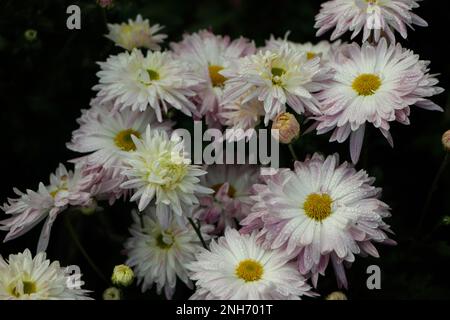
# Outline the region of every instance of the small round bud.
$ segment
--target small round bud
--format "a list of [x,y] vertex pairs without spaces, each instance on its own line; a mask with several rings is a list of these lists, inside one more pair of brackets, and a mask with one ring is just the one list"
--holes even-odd
[[447,130],[442,136],[442,142],[443,146],[446,151],[450,151],[450,130]]
[[284,112],[279,114],[274,121],[272,126],[272,130],[278,130],[278,139],[281,143],[285,144],[289,144],[299,136],[300,132],[300,126],[294,115],[288,112]]
[[36,40],[37,36],[37,31],[33,29],[29,29],[24,32],[24,36],[27,41],[32,42]]
[[114,267],[113,273],[111,279],[113,284],[122,286],[126,287],[130,285],[133,282],[134,278],[134,272],[129,266],[122,264]]
[[442,219],[442,224],[446,226],[449,226],[450,224],[450,216],[444,216]]
[[103,293],[103,300],[121,300],[121,292],[118,288],[114,287],[108,287]]
[[81,207],[80,210],[83,215],[85,215],[89,216],[95,213],[97,209],[97,203],[94,199],[91,204],[87,206]]
[[348,300],[346,295],[342,292],[340,291],[336,291],[331,293],[324,299],[329,300]]
[[113,5],[113,0],[97,0],[97,3],[100,7],[105,8],[111,8]]

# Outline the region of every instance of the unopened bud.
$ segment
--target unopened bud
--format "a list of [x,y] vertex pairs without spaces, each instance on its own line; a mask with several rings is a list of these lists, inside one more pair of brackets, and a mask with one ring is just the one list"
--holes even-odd
[[443,146],[446,151],[450,151],[450,130],[448,130],[443,134],[442,138],[442,142]]
[[298,137],[300,133],[300,126],[294,115],[288,112],[284,112],[279,114],[274,121],[272,126],[272,130],[278,130],[278,139],[281,143],[286,144],[290,143]]
[[348,300],[346,295],[342,292],[340,291],[336,291],[331,293],[324,299],[329,300]]
[[36,40],[37,36],[37,31],[33,29],[29,29],[24,32],[24,36],[27,41],[32,42]]
[[97,0],[97,3],[100,7],[105,8],[111,8],[113,5],[113,0]]
[[113,273],[111,279],[113,284],[122,286],[126,287],[130,285],[133,282],[134,278],[134,272],[129,266],[122,264],[114,267]]
[[444,216],[442,219],[442,224],[446,226],[449,226],[450,224],[450,216]]
[[121,292],[118,288],[112,287],[110,287],[106,289],[103,294],[103,300],[121,300]]

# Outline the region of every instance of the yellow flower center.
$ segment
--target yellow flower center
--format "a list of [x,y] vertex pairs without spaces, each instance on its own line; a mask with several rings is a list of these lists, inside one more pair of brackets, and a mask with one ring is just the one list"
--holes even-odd
[[285,74],[286,72],[287,71],[282,68],[276,67],[273,67],[271,70],[272,78],[272,82],[274,85],[278,85],[281,84],[281,76]]
[[163,180],[164,178],[165,182],[162,188],[167,191],[173,190],[175,188],[179,185],[186,175],[188,170],[186,165],[184,164],[172,163],[168,162],[170,163],[161,163],[161,168],[165,170],[165,174],[163,176]]
[[150,69],[148,69],[147,72],[151,81],[159,80],[160,78],[160,76],[158,72],[154,70]]
[[[236,189],[231,185],[229,185],[228,192],[229,193],[227,193],[230,198],[234,198],[234,197],[236,193]],[[211,187],[215,192],[216,194],[222,186],[224,184],[216,184]]]
[[309,51],[311,52],[307,52],[307,60],[311,60],[315,58],[317,54],[313,52]]
[[136,147],[131,137],[133,135],[137,137],[138,138],[142,137],[141,136],[139,132],[133,129],[127,129],[119,132],[114,139],[116,146],[122,150],[127,151],[133,151],[137,148]]
[[355,78],[352,84],[352,88],[361,96],[370,96],[374,94],[380,87],[382,83],[380,77],[374,74],[362,74]]
[[163,233],[161,233],[157,235],[156,240],[156,245],[161,249],[166,250],[170,249],[173,245],[175,240],[172,233],[170,231],[166,231]]
[[306,200],[303,205],[303,208],[307,216],[312,219],[317,221],[321,221],[325,219],[330,216],[332,212],[331,207],[332,201],[331,197],[327,194],[322,194],[312,193],[307,196]]
[[236,276],[246,282],[250,282],[257,281],[261,279],[264,272],[264,271],[263,267],[261,263],[252,259],[248,259],[241,261],[236,268],[235,271]]
[[[11,285],[10,288],[10,294],[17,298],[19,298],[23,296],[24,295],[30,295],[37,292],[37,287],[35,282],[22,279],[23,280],[19,280],[19,282]],[[21,281],[21,286],[20,284]]]
[[210,65],[208,68],[210,78],[213,86],[215,87],[219,87],[223,86],[224,82],[227,80],[226,77],[225,77],[219,73],[223,68],[222,66],[214,65]]

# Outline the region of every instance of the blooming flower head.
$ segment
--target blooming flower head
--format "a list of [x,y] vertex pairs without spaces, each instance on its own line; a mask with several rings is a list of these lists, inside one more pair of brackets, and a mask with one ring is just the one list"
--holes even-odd
[[83,282],[79,280],[79,273],[75,278],[70,276],[66,271],[66,268],[60,266],[58,261],[51,262],[47,260],[45,252],[40,252],[33,258],[29,250],[27,249],[22,253],[9,255],[8,260],[5,260],[0,254],[0,300],[91,300],[87,295],[89,291],[81,289]]
[[83,173],[82,166],[75,166],[75,172],[69,171],[61,163],[55,173],[50,175],[50,183],[47,187],[42,183],[40,183],[37,191],[28,190],[24,193],[15,188],[14,191],[18,197],[14,199],[8,199],[1,209],[11,217],[4,220],[0,221],[0,230],[9,231],[4,240],[5,242],[16,238],[27,232],[42,220],[46,218],[39,240],[38,247],[38,252],[43,251],[47,248],[52,225],[58,214],[65,210],[69,205],[74,206],[89,206],[92,201],[91,189],[96,178],[94,175],[86,175]]
[[335,40],[348,31],[352,32],[352,40],[363,30],[363,43],[372,35],[377,42],[383,33],[393,42],[395,42],[395,31],[399,32],[403,38],[407,39],[407,27],[414,25],[425,27],[428,23],[412,12],[412,9],[419,7],[419,0],[333,0],[323,3],[320,13],[316,17],[316,21],[315,28],[318,28],[317,36],[320,36],[329,30],[335,28],[331,36],[331,40]]
[[280,170],[275,176],[269,176],[264,184],[254,186],[255,194],[253,198],[255,203],[249,216],[240,222],[243,226],[242,232],[246,233],[262,229],[257,238],[268,248],[283,250],[284,254],[297,256],[297,268],[302,274],[311,276],[315,286],[319,275],[324,273],[329,261],[333,263],[339,286],[347,286],[343,263],[353,263],[356,254],[378,256],[378,253],[372,242],[394,243],[384,233],[391,231],[382,219],[390,216],[389,207],[378,199],[381,190],[372,186],[374,179],[369,177],[365,171],[357,171],[347,163],[339,164],[339,157],[335,155],[325,158],[317,153],[303,162],[295,162],[293,171],[286,169]]
[[144,135],[139,140],[136,136],[132,135],[132,139],[136,147],[136,149],[128,154],[123,173],[128,179],[121,187],[128,189],[134,189],[134,193],[130,200],[135,201],[139,200],[138,205],[139,211],[143,211],[155,197],[155,203],[159,212],[163,215],[162,211],[166,206],[171,208],[177,215],[182,216],[183,210],[190,206],[198,204],[197,194],[207,194],[214,191],[204,187],[199,184],[200,180],[198,177],[207,173],[198,166],[190,164],[190,160],[184,150],[183,141],[170,140],[166,132],[159,130],[151,130],[149,125]]
[[389,130],[391,121],[397,121],[403,124],[409,124],[410,106],[415,105],[425,109],[443,111],[440,107],[429,100],[431,96],[441,93],[444,89],[437,87],[438,80],[428,73],[428,62],[419,60],[419,57],[409,50],[403,49],[400,44],[388,46],[386,40],[382,39],[376,46],[366,43],[361,46],[355,43],[343,47],[341,51],[329,64],[335,71],[335,75],[329,86],[317,95],[321,103],[322,115],[314,118],[318,120],[317,131],[321,134],[334,130],[330,141],[344,142],[350,135],[350,147],[352,159],[354,163],[358,161],[362,145],[366,123],[370,123],[380,130],[390,143],[393,144]]
[[303,115],[306,111],[315,114],[320,113],[317,107],[318,101],[313,94],[325,87],[325,82],[328,77],[327,69],[322,67],[318,58],[308,60],[306,53],[292,49],[287,44],[274,51],[261,51],[253,55],[244,57],[221,72],[227,79],[225,87],[223,105],[243,98],[242,104],[255,98],[264,102],[265,120],[265,125],[278,114],[285,111],[286,103],[298,113]]
[[148,19],[143,20],[142,15],[137,15],[136,20],[129,19],[128,23],[114,24],[107,24],[109,32],[106,37],[114,42],[118,46],[130,51],[135,48],[145,48],[153,50],[160,50],[159,44],[168,36],[164,34],[156,34],[164,27],[154,23],[151,27]]
[[291,300],[298,299],[304,295],[310,296],[314,295],[296,268],[294,264],[289,262],[289,257],[279,250],[266,250],[257,243],[256,232],[249,235],[241,235],[237,230],[229,228],[225,230],[225,235],[216,241],[212,240],[210,246],[210,251],[202,248],[201,252],[197,254],[195,261],[189,264],[188,268],[191,272],[191,279],[196,281],[196,292],[190,299],[225,300]]
[[218,234],[222,233],[225,227],[237,227],[236,223],[246,216],[250,210],[251,206],[251,201],[250,197],[252,185],[258,182],[259,174],[259,169],[257,166],[243,165],[212,165],[207,168],[208,173],[200,178],[203,186],[211,188],[216,192],[212,195],[207,195],[200,198],[200,207],[196,214],[199,219],[207,224],[216,226],[214,233]]
[[140,50],[135,49],[131,52],[125,52],[108,58],[106,62],[99,62],[101,69],[97,74],[100,82],[93,89],[98,91],[97,98],[99,103],[113,102],[115,110],[129,108],[133,110],[145,111],[148,107],[155,110],[158,122],[162,122],[162,111],[167,112],[169,107],[173,107],[190,116],[192,112],[196,113],[196,107],[190,99],[194,96],[193,86],[198,85],[202,80],[199,76],[190,71],[189,66],[173,57],[171,52],[154,52],[148,51],[145,56]]
[[182,42],[176,43],[172,43],[171,46],[175,54],[182,60],[189,64],[198,75],[202,78],[203,82],[197,86],[196,91],[198,94],[196,98],[199,108],[199,112],[201,116],[205,116],[208,126],[213,127],[220,127],[220,121],[218,117],[219,106],[222,96],[224,83],[226,79],[220,72],[231,61],[255,52],[255,47],[253,43],[242,37],[233,41],[227,36],[216,35],[209,31],[203,30],[196,33],[184,35]]
[[[128,257],[127,264],[133,268],[138,282],[144,292],[150,289],[155,283],[158,295],[164,290],[166,298],[170,299],[175,291],[177,277],[190,288],[193,288],[192,283],[189,279],[186,268],[186,264],[194,260],[195,253],[199,251],[202,246],[198,237],[191,225],[180,226],[173,217],[163,224],[157,218],[155,208],[151,207],[141,216],[133,212],[134,223],[130,229],[131,237],[126,241],[125,246]],[[203,234],[204,238],[208,238]]]
[[305,52],[308,60],[314,59],[316,57],[320,57],[322,63],[329,61],[330,57],[339,47],[341,43],[339,40],[333,43],[324,40],[314,44],[310,42],[304,43],[298,43],[291,41],[287,40],[288,32],[284,38],[274,38],[273,36],[268,40],[266,41],[266,45],[264,48],[267,50],[277,50],[287,44],[291,49],[300,52]]
[[117,176],[126,153],[135,150],[135,146],[131,136],[133,135],[139,138],[143,135],[148,124],[154,129],[170,131],[172,123],[169,121],[165,121],[161,124],[157,122],[154,111],[149,109],[143,112],[126,109],[119,112],[112,112],[112,105],[95,105],[90,109],[84,112],[79,121],[80,127],[72,133],[72,141],[66,145],[71,150],[82,153],[90,153],[81,159],[91,166],[101,165],[106,168],[111,168],[114,176]]

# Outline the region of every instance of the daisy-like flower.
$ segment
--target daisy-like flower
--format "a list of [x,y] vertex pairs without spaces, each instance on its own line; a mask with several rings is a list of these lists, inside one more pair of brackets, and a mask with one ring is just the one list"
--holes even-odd
[[316,36],[320,36],[329,30],[335,28],[331,36],[332,41],[338,38],[348,31],[352,32],[352,40],[363,30],[363,43],[373,34],[375,41],[378,41],[383,33],[393,42],[395,41],[394,31],[398,31],[403,38],[407,39],[407,27],[414,25],[425,27],[428,23],[411,11],[419,6],[420,0],[334,0],[323,3],[320,13],[316,17],[316,21],[315,28],[319,29]]
[[99,62],[101,69],[97,74],[100,82],[92,88],[98,91],[97,96],[98,103],[106,103],[112,100],[115,109],[131,108],[133,110],[145,111],[148,107],[155,110],[158,122],[162,122],[162,111],[167,112],[169,107],[173,107],[190,116],[196,112],[196,106],[190,99],[196,94],[192,87],[198,84],[203,80],[190,70],[188,65],[174,58],[171,52],[154,52],[148,51],[145,56],[140,50],[135,49],[131,52],[125,52],[108,58],[106,62]]
[[128,153],[128,157],[125,161],[125,166],[122,173],[129,179],[120,186],[126,189],[134,189],[134,193],[130,200],[138,202],[139,211],[143,211],[155,197],[158,214],[164,215],[164,207],[168,206],[179,216],[183,216],[183,211],[186,211],[188,207],[198,204],[198,200],[197,195],[212,193],[212,189],[201,186],[199,177],[207,173],[198,166],[190,164],[190,160],[184,150],[184,143],[180,140],[170,139],[165,131],[157,130],[151,130],[148,125],[145,134],[139,139],[133,135],[131,136],[136,148],[133,152]]
[[226,79],[223,75],[219,73],[231,61],[255,52],[255,45],[247,39],[241,38],[231,41],[228,36],[224,36],[216,35],[209,31],[204,30],[184,36],[182,41],[178,43],[172,43],[171,46],[175,54],[183,61],[189,64],[196,73],[202,78],[203,82],[197,86],[196,91],[198,94],[196,98],[200,115],[204,116],[209,127],[220,127],[220,119],[218,116],[219,107],[223,92],[224,83]]
[[263,115],[264,117],[264,104],[256,98],[249,101],[244,102],[246,96],[244,96],[239,99],[228,103],[222,106],[220,110],[220,117],[223,123],[227,128],[227,139],[240,139],[246,136],[246,132],[250,132],[248,130],[254,129],[260,122]]
[[[112,105],[97,105],[95,103],[91,109],[83,112],[82,117],[78,120],[80,127],[72,133],[72,141],[66,145],[71,150],[82,153],[90,153],[87,157],[80,158],[90,166],[95,166],[100,165],[108,169],[111,168],[113,172],[113,176],[117,176],[123,163],[122,163],[125,153],[135,150],[135,145],[131,138],[132,134],[139,139],[144,133],[147,126],[151,125],[152,129],[170,131],[172,124],[169,120],[162,123],[158,123],[153,110],[149,109],[143,112],[133,111],[130,109],[126,109],[119,112],[112,112]],[[76,162],[81,161],[76,158]]]
[[212,240],[210,246],[210,251],[202,248],[200,253],[196,257],[196,261],[188,264],[188,268],[191,272],[190,278],[195,281],[197,289],[191,299],[224,300],[293,300],[298,299],[302,296],[314,296],[305,280],[300,274],[293,263],[289,262],[289,257],[280,250],[266,250],[257,243],[256,232],[249,235],[242,235],[235,229],[226,228],[224,237],[219,238],[217,242]]
[[50,175],[50,183],[47,187],[41,182],[37,191],[28,190],[24,193],[15,188],[14,191],[19,198],[9,199],[1,208],[10,218],[0,221],[0,230],[9,231],[4,240],[5,242],[16,238],[27,232],[42,220],[46,218],[38,243],[38,252],[46,250],[49,240],[51,228],[58,214],[65,210],[69,205],[87,207],[91,205],[93,198],[91,191],[93,184],[97,179],[94,174],[87,175],[83,173],[83,169],[81,165],[75,166],[75,171],[68,171],[64,165],[60,164],[55,173]]
[[107,24],[109,32],[106,37],[114,42],[118,46],[130,51],[135,48],[145,48],[153,50],[160,50],[160,44],[168,36],[164,34],[156,34],[165,27],[155,24],[151,26],[148,19],[143,19],[141,15],[137,15],[136,20],[129,19],[128,23],[114,24]]
[[86,295],[90,292],[80,288],[84,283],[80,280],[79,275],[71,276],[66,267],[61,267],[58,261],[50,262],[46,257],[45,252],[40,252],[33,258],[29,250],[27,249],[22,253],[9,255],[8,260],[5,261],[0,254],[0,300],[92,300]]
[[315,115],[320,112],[317,106],[318,102],[314,94],[325,87],[325,82],[330,76],[327,68],[322,68],[319,57],[308,60],[307,53],[295,50],[285,45],[274,51],[261,51],[254,55],[247,56],[220,72],[227,78],[222,104],[226,105],[242,98],[242,104],[255,98],[264,102],[265,118],[265,125],[278,114],[285,111],[286,103],[301,115],[307,111]]
[[218,234],[222,233],[226,226],[236,228],[238,222],[246,216],[250,210],[252,202],[250,198],[252,185],[258,182],[259,174],[259,169],[257,166],[243,165],[213,165],[206,168],[208,174],[201,177],[202,185],[212,188],[215,192],[213,195],[204,196],[200,198],[200,207],[196,214],[199,219],[207,224],[216,226],[213,234]]
[[253,198],[255,202],[250,215],[240,222],[244,226],[240,232],[247,233],[259,230],[258,239],[265,247],[282,250],[286,256],[297,256],[297,267],[301,274],[311,276],[316,287],[319,273],[323,275],[330,260],[335,270],[339,286],[348,286],[343,263],[350,264],[355,260],[355,254],[378,257],[378,253],[372,242],[394,244],[385,233],[389,231],[389,226],[384,223],[382,219],[390,216],[389,207],[378,199],[382,190],[373,186],[374,179],[370,177],[362,170],[358,172],[348,163],[339,164],[338,154],[325,158],[317,153],[303,162],[295,162],[293,171],[286,169],[280,170],[275,176],[267,176],[267,181],[263,184],[254,186],[255,194]]
[[[139,285],[141,285],[142,292],[149,290],[156,283],[157,294],[161,294],[163,289],[167,299],[171,299],[175,291],[176,283],[178,278],[190,288],[194,288],[187,274],[186,265],[194,260],[196,254],[202,247],[200,240],[191,225],[180,226],[173,217],[168,219],[163,225],[157,218],[155,208],[152,207],[146,210],[145,214],[139,215],[134,212],[133,215],[134,223],[130,229],[131,237],[126,241],[125,246],[128,257],[126,263],[133,269]],[[202,237],[207,240],[207,236],[205,232]]]
[[414,105],[429,110],[443,111],[440,107],[429,100],[430,97],[443,92],[442,88],[437,87],[438,81],[434,76],[428,73],[428,62],[419,60],[419,56],[408,50],[402,48],[400,44],[388,46],[386,40],[382,39],[375,47],[365,42],[361,47],[355,43],[343,47],[338,55],[328,64],[335,70],[335,75],[329,86],[317,95],[321,103],[322,116],[314,117],[318,120],[317,129],[318,135],[334,130],[330,141],[344,142],[350,135],[350,145],[351,157],[354,164],[358,161],[363,141],[366,123],[371,123],[382,132],[392,146],[394,144],[389,131],[390,127],[389,122],[397,121],[403,124],[409,124],[410,106]]
[[325,40],[321,41],[316,44],[310,42],[304,43],[298,43],[291,41],[287,40],[288,32],[284,38],[275,38],[273,35],[268,41],[267,39],[265,49],[273,51],[278,50],[282,47],[287,44],[290,48],[299,52],[305,52],[308,60],[310,60],[316,57],[320,57],[322,63],[326,63],[330,60],[330,56],[338,49],[341,43],[342,42],[338,41],[331,43]]

